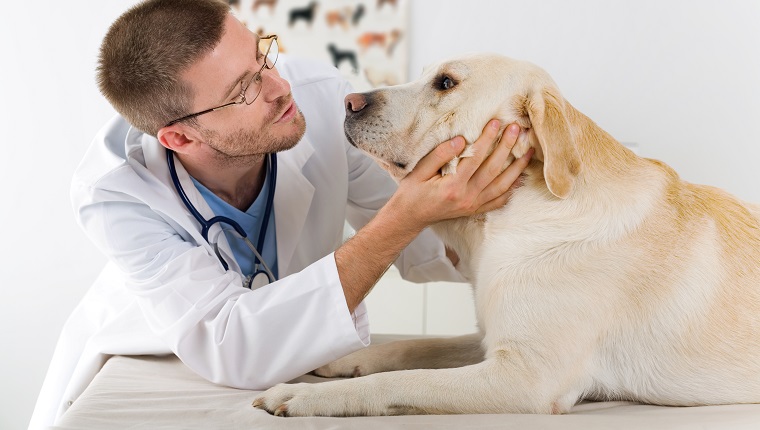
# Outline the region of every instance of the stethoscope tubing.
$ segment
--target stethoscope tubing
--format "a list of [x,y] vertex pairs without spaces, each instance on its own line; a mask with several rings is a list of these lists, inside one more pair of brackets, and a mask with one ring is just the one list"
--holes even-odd
[[[166,149],[167,161],[171,178],[181,200],[187,209],[200,225],[202,237],[210,243],[208,235],[210,228],[217,223],[224,223],[229,225],[239,234],[254,253],[254,272],[251,279],[262,273],[266,275],[270,283],[275,281],[274,275],[264,261],[258,250],[263,248],[267,229],[273,207],[277,173],[277,161],[276,154],[272,153],[267,155],[267,173],[270,183],[263,219],[258,238],[258,246],[254,248],[243,228],[234,220],[224,216],[215,216],[206,220],[188,198],[180,182],[177,174],[173,151]],[[217,250],[217,255],[226,271],[230,268]],[[258,268],[263,265],[264,271]]]

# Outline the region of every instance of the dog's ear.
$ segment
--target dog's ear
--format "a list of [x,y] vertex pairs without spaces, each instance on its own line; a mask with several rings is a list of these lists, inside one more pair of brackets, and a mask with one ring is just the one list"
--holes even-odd
[[570,195],[581,167],[581,159],[569,127],[569,123],[565,111],[564,99],[552,89],[544,87],[535,91],[526,97],[524,107],[543,155],[543,172],[549,191],[558,198],[565,199]]

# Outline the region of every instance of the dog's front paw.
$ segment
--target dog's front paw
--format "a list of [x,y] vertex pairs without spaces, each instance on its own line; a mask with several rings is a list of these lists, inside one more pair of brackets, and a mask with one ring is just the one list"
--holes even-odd
[[291,384],[279,384],[262,393],[252,404],[253,408],[263,409],[276,416],[298,417],[315,416],[338,416],[379,415],[384,414],[380,411],[376,411],[368,406],[370,399],[359,396],[351,395],[348,387],[333,385],[337,383],[354,381],[334,381],[330,382],[311,384],[307,383]]
[[306,416],[315,415],[320,401],[318,395],[315,395],[312,384],[304,383],[298,384],[279,384],[267,390],[252,402],[252,407],[265,410],[271,414],[277,416]]

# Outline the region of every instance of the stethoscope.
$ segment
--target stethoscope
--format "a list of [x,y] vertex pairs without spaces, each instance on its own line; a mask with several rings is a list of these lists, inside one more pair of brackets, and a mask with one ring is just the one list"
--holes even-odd
[[[267,171],[269,186],[263,221],[260,228],[257,247],[254,247],[243,228],[236,221],[224,216],[215,216],[208,220],[204,218],[189,200],[179,180],[176,170],[173,151],[167,150],[167,161],[171,178],[174,185],[182,201],[186,207],[201,226],[201,233],[204,239],[210,243],[208,236],[210,228],[217,223],[225,223],[232,227],[254,254],[254,271],[246,283],[246,287],[250,288],[255,278],[262,274],[266,276],[268,283],[274,282],[276,278],[258,251],[258,249],[263,249],[267,228],[273,207],[277,170],[277,159],[274,153],[267,155]],[[216,240],[212,244],[215,252],[226,271],[230,267],[221,255]]]

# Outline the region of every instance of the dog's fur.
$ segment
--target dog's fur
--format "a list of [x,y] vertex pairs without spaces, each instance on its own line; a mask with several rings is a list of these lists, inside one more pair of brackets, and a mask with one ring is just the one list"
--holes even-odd
[[567,413],[579,399],[611,400],[618,399],[661,405],[685,406],[760,402],[760,207],[743,202],[719,189],[686,183],[664,163],[636,156],[567,102],[546,72],[533,65],[494,55],[478,55],[449,61],[427,71],[417,82],[347,97],[346,134],[353,143],[375,157],[397,180],[403,177],[439,143],[460,134],[473,143],[490,117],[499,119],[503,125],[516,122],[523,128],[512,153],[516,158],[535,147],[535,155],[507,206],[480,217],[443,222],[433,227],[461,257],[460,269],[473,282],[480,334],[456,338],[415,340],[366,348],[317,370],[322,376],[370,376],[320,384],[279,385],[265,392],[253,405],[281,415],[371,415],[415,413]]

